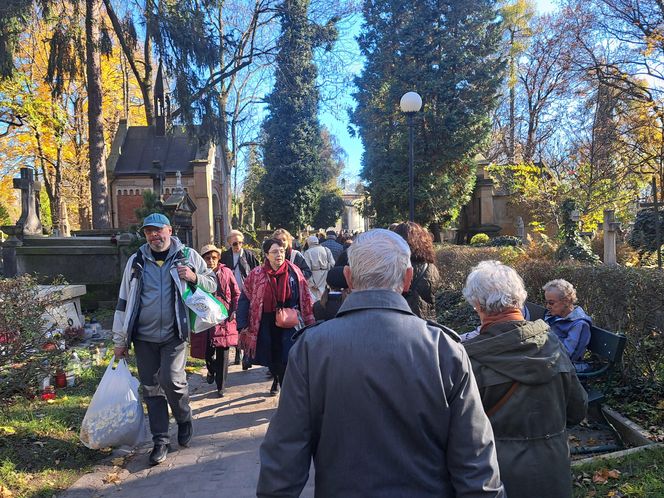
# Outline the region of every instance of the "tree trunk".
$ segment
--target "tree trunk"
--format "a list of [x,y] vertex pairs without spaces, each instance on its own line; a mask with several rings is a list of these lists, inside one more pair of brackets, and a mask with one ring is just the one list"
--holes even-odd
[[[223,87],[226,80],[222,79],[219,84],[219,117],[220,121],[218,141],[217,145],[220,149],[221,169],[221,190],[222,196],[221,203],[222,229],[221,240],[226,240],[232,228],[231,216],[232,198],[231,182],[232,180],[232,169],[235,158],[231,156],[231,152],[228,147],[228,121],[226,117],[226,112],[228,93],[227,88]],[[217,4],[218,21],[220,32],[224,31],[224,21],[223,16],[224,0],[220,0]],[[225,46],[222,39],[219,52],[219,67],[224,68],[224,54]]]
[[105,163],[105,149],[102,110],[102,99],[99,49],[100,31],[99,25],[101,0],[86,0],[86,17],[85,21],[86,33],[86,65],[88,100],[89,141],[90,179],[92,207],[93,229],[111,228],[111,221],[109,205],[109,195],[106,176]]
[[[516,69],[515,70],[516,62],[511,54],[510,56],[509,67],[510,74],[509,75],[510,80],[509,83],[509,132],[508,155],[508,162],[511,164],[515,164],[516,160],[515,156],[516,140],[516,128],[515,109],[516,95],[515,88],[516,82],[514,77]],[[514,31],[510,30],[510,47],[514,46]]]

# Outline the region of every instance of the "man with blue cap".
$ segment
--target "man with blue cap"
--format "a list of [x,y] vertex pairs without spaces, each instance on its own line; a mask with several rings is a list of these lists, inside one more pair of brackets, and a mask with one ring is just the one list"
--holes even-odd
[[188,311],[182,298],[178,279],[212,293],[216,288],[216,278],[203,259],[195,250],[186,247],[173,235],[169,219],[161,213],[153,213],[145,218],[141,228],[147,240],[129,259],[125,267],[113,324],[113,338],[115,346],[115,358],[126,357],[129,346],[133,343],[140,382],[143,386],[143,397],[148,409],[148,415],[154,446],[149,458],[150,465],[157,465],[165,460],[170,448],[168,406],[178,424],[178,443],[180,447],[188,447],[193,433],[192,420],[185,366],[187,357],[187,343],[190,333]]

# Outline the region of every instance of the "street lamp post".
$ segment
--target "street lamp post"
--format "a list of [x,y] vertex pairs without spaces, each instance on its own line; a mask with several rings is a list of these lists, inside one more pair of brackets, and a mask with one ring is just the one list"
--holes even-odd
[[409,220],[414,222],[414,168],[413,164],[414,160],[414,151],[413,144],[414,140],[413,121],[414,114],[420,110],[422,106],[422,100],[419,94],[413,91],[405,93],[401,98],[400,103],[401,112],[406,113],[409,130]]

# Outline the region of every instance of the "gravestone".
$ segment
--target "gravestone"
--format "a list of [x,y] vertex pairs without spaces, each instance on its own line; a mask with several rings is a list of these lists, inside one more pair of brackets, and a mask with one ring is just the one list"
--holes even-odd
[[13,180],[13,187],[21,190],[21,216],[15,225],[22,226],[24,235],[42,235],[42,227],[37,208],[37,202],[40,185],[35,183],[33,170],[29,168],[20,168],[20,177]]
[[617,265],[617,253],[616,248],[617,234],[620,230],[621,223],[615,221],[615,210],[604,210],[604,222],[598,225],[598,229],[603,229],[604,233],[604,256],[603,260],[606,265]]
[[525,231],[525,227],[523,219],[521,216],[517,216],[515,220],[514,226],[515,226],[516,235],[521,241],[524,245],[527,241],[526,242]]

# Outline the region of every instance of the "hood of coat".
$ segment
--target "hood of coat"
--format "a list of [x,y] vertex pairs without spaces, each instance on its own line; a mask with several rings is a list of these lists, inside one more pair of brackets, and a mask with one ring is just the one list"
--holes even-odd
[[542,319],[534,322],[523,321],[498,323],[489,327],[487,331],[464,343],[466,350],[472,361],[475,374],[481,386],[493,385],[510,380],[529,385],[545,384],[559,373],[573,371],[573,367],[560,342],[554,334],[549,332],[549,327]]

